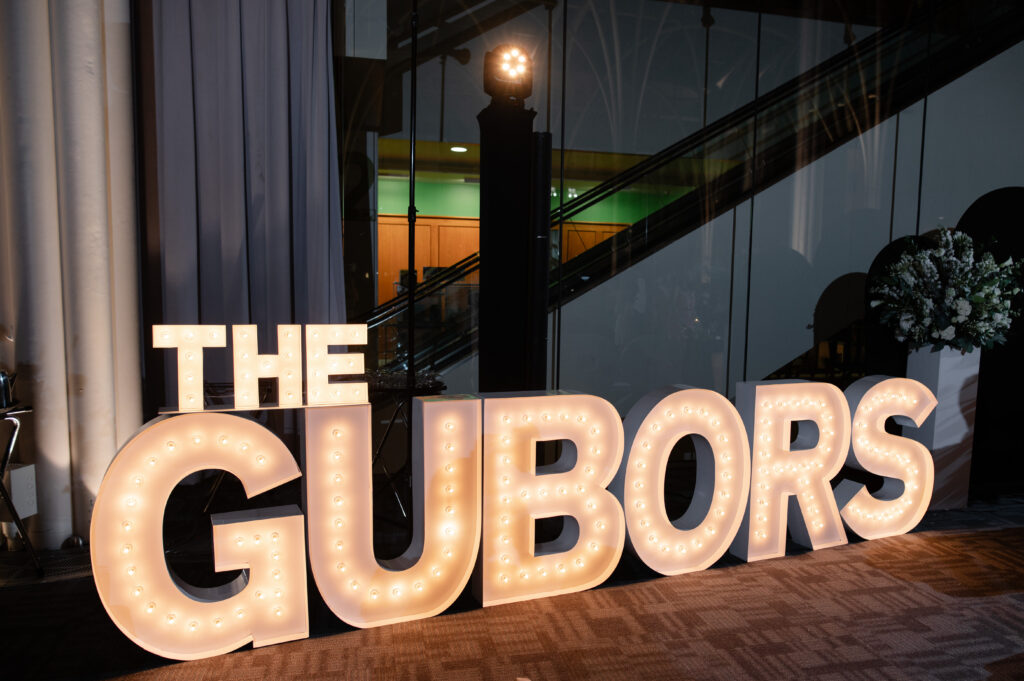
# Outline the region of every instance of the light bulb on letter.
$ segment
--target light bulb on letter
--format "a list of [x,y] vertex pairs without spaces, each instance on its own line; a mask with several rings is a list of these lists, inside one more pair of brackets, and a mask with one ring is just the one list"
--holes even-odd
[[463,396],[417,397],[413,403],[413,501],[414,535],[409,549],[395,560],[378,562],[373,552],[371,405],[313,408],[306,410],[309,553],[314,576],[326,603],[339,618],[354,626],[369,627],[428,617],[443,611],[458,597],[470,577],[479,549],[481,451],[480,400]]
[[857,469],[871,472],[884,477],[881,489],[871,495],[863,484],[849,480],[842,480],[834,491],[842,516],[849,528],[866,540],[907,533],[919,523],[931,500],[934,482],[934,464],[931,453],[922,443],[885,432],[885,422],[890,417],[903,427],[920,427],[936,405],[936,398],[925,386],[911,379],[873,376],[860,379],[847,389],[846,395],[853,413],[853,434],[846,465]]
[[[212,515],[215,568],[219,571],[247,568],[248,572],[214,594],[190,587],[170,574],[164,554],[162,529],[165,504],[176,484],[191,473],[207,469],[224,469],[239,477],[249,497],[271,489],[301,475],[289,450],[277,437],[257,423],[224,413],[186,414],[154,421],[132,438],[115,457],[102,481],[93,511],[90,536],[93,573],[100,600],[117,626],[133,641],[148,651],[174,659],[197,659],[228,652],[250,641],[260,646],[308,637],[305,554],[302,514],[293,506]],[[261,594],[280,592],[271,605]],[[167,443],[190,443],[169,449]],[[258,456],[265,457],[263,466],[255,463]]]
[[340,383],[330,382],[330,377],[365,373],[363,353],[330,353],[330,346],[366,345],[367,339],[367,326],[363,324],[343,325],[306,325],[306,365],[307,405],[320,406],[368,403],[367,383],[363,382],[348,382]]
[[[485,463],[481,589],[480,597],[485,606],[584,590],[605,581],[617,563],[625,542],[624,520],[620,504],[606,488],[614,476],[622,456],[623,438],[622,424],[612,404],[595,396],[556,393],[484,400],[484,431]],[[562,534],[551,543],[534,547],[534,519],[557,516],[566,516]],[[536,469],[537,442],[563,440],[563,460],[552,465],[556,472],[547,473]]]
[[191,412],[204,411],[203,348],[210,347],[225,347],[226,343],[225,325],[153,325],[153,348],[177,348],[178,384],[178,412]]
[[[706,569],[726,552],[743,519],[750,476],[749,448],[743,423],[738,412],[726,398],[712,391],[675,386],[652,392],[638,402],[625,418],[625,429],[629,455],[621,466],[611,488],[623,503],[630,549],[650,567],[663,574],[671,575]],[[664,504],[667,464],[674,445],[685,436],[695,436],[697,478],[691,503],[682,518],[669,519]]]
[[302,405],[302,349],[300,325],[278,325],[278,354],[258,354],[257,325],[234,325],[232,329],[234,362],[233,366],[235,402],[235,409],[252,409],[260,407],[258,378],[277,378],[278,407],[298,407]]
[[[747,429],[752,458],[750,492],[747,513],[730,549],[733,554],[748,561],[784,556],[787,527],[795,543],[814,549],[846,544],[846,537],[829,481],[841,470],[850,436],[850,414],[843,393],[833,385],[820,382],[767,382],[738,384],[736,402]],[[793,424],[797,424],[795,441],[792,437]]]

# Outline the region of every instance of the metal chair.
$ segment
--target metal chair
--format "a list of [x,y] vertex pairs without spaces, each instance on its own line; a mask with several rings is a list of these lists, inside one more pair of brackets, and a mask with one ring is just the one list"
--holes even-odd
[[3,479],[9,465],[21,426],[20,417],[33,411],[31,406],[15,404],[0,410],[0,420],[11,422],[13,427],[6,447],[0,460],[0,499],[10,514],[21,536],[25,546],[35,566],[39,576],[43,575],[42,566],[29,538],[25,525],[14,505],[11,493],[3,483]]

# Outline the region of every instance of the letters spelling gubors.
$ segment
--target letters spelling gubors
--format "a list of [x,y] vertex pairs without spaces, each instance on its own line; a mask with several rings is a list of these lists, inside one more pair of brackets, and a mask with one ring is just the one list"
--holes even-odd
[[[384,562],[373,555],[371,414],[365,383],[336,381],[364,371],[362,354],[331,352],[339,346],[366,344],[365,325],[278,326],[277,354],[260,354],[255,325],[231,326],[235,410],[258,409],[259,378],[277,379],[281,407],[305,409],[305,514],[293,505],[212,516],[215,569],[244,571],[232,583],[215,590],[193,588],[172,575],[164,559],[162,528],[165,503],[178,481],[199,470],[223,469],[238,477],[251,497],[303,475],[290,452],[275,435],[251,419],[203,409],[203,353],[206,348],[227,347],[225,325],[154,326],[154,346],[177,349],[179,414],[160,417],[143,427],[115,456],[98,493],[90,526],[93,573],[102,602],[116,625],[142,648],[173,659],[195,659],[228,652],[250,641],[259,646],[308,637],[307,560],[320,593],[338,618],[362,628],[438,615],[470,584],[484,607],[589,589],[609,577],[625,547],[663,575],[705,570],[727,551],[747,561],[783,556],[787,536],[812,550],[846,543],[847,529],[868,540],[907,532],[919,522],[931,498],[934,475],[933,459],[923,444],[885,431],[888,418],[908,427],[920,426],[937,402],[922,384],[903,378],[867,377],[842,392],[833,385],[807,382],[739,383],[735,406],[715,391],[669,386],[640,399],[623,421],[611,404],[597,396],[561,392],[416,398],[413,405],[413,541],[403,556]],[[666,463],[675,444],[686,436],[695,444],[697,478],[693,499],[683,517],[669,518],[664,505]],[[830,486],[844,464],[882,476],[885,484],[875,494],[850,479]],[[538,545],[533,538],[535,519],[564,516],[563,531],[556,540]],[[561,455],[553,465],[537,467],[537,442],[562,441]]]

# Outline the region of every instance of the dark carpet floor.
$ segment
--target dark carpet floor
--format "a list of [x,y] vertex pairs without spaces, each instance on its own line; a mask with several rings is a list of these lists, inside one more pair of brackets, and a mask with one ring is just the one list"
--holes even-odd
[[354,630],[337,621],[311,592],[311,638],[189,663],[173,663],[151,655],[131,644],[105,616],[89,577],[86,553],[47,554],[48,577],[40,581],[22,567],[26,554],[0,551],[0,679],[255,679],[531,679],[949,679],[1024,679],[1024,500],[1015,498],[963,511],[929,513],[915,533],[748,564],[725,560],[706,572],[658,578],[627,559],[603,588],[572,595],[481,609],[464,596],[448,613],[431,619],[368,630]]

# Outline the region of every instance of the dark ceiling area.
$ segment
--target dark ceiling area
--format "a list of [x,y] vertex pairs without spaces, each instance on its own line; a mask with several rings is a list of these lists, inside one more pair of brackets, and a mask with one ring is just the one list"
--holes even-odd
[[[443,54],[450,54],[467,42],[539,6],[556,7],[555,0],[420,0],[418,4],[417,63],[422,64]],[[865,26],[887,26],[905,21],[910,13],[926,4],[923,0],[771,0],[658,0],[664,2],[707,7],[712,11],[719,9],[755,12]],[[388,73],[403,73],[410,66],[411,17],[411,0],[388,0]]]
[[[481,35],[539,6],[555,4],[541,0],[421,0],[418,4],[417,64],[422,64],[443,54],[451,53],[476,36]],[[410,64],[411,18],[411,0],[388,0],[388,71],[401,73],[408,69]]]
[[908,15],[916,7],[925,4],[919,0],[822,0],[818,1],[798,0],[661,0],[667,2],[708,7],[713,10],[717,8],[779,15],[869,26],[885,26],[904,21]]

